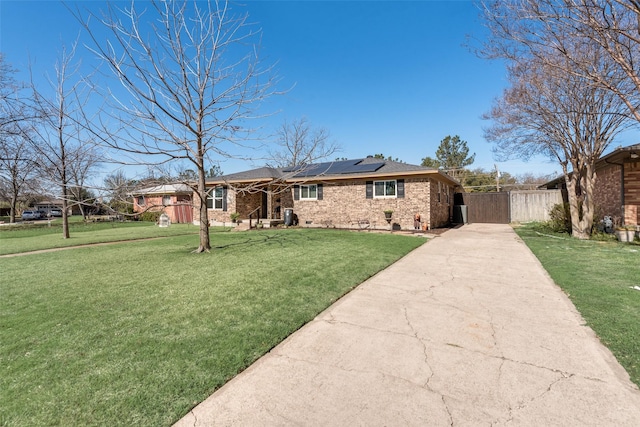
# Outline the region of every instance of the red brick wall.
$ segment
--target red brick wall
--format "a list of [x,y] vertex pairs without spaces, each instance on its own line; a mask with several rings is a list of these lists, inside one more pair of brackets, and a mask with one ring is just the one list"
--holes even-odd
[[430,199],[430,209],[431,215],[429,228],[436,228],[447,224],[452,215],[453,197],[453,188],[448,186],[443,183],[439,183],[435,180],[430,181],[430,190],[431,194]]
[[[422,223],[431,228],[442,226],[449,222],[453,201],[453,188],[445,183],[438,184],[437,180],[425,178],[405,179],[405,198],[366,198],[366,180],[323,182],[323,200],[293,200],[293,185],[282,192],[274,191],[269,206],[275,219],[275,210],[279,206],[281,219],[285,208],[292,208],[301,226],[319,227],[360,228],[359,222],[367,221],[371,229],[388,229],[392,226],[385,220],[384,210],[394,210],[391,224],[396,224],[402,229],[409,230],[414,228],[414,214],[420,214]],[[211,222],[230,222],[230,213],[237,212],[241,214],[240,219],[247,219],[248,212],[261,204],[262,193],[244,194],[236,194],[229,188],[227,200],[228,211],[208,209],[208,217]],[[194,221],[198,222],[198,197],[194,193]],[[440,191],[440,201],[436,200]]]
[[621,172],[622,165],[609,165],[597,171],[597,178],[594,193],[594,201],[596,209],[596,214],[600,219],[604,216],[610,216],[619,223],[623,214],[622,201]]
[[[300,225],[316,227],[360,228],[360,221],[367,221],[372,229],[388,229],[394,224],[405,230],[414,229],[414,215],[419,214],[422,222],[430,228],[446,224],[449,219],[450,206],[453,201],[452,188],[445,184],[441,184],[441,202],[432,202],[432,198],[437,195],[438,187],[437,181],[424,178],[413,178],[404,180],[405,198],[366,198],[366,180],[340,181],[323,183],[323,200],[295,200],[293,209],[299,220]],[[393,210],[391,225],[385,220],[384,210]],[[447,191],[450,195],[447,202]]]
[[[236,212],[236,197],[235,193],[232,189],[228,189],[227,194],[227,210],[225,211],[218,209],[207,209],[207,215],[210,223],[216,222],[229,224],[231,221],[230,214]],[[193,194],[194,201],[193,206],[193,221],[197,224],[200,220],[200,199],[197,193],[195,191]]]
[[179,222],[177,217],[175,204],[191,204],[191,197],[188,195],[170,195],[170,201],[167,206],[163,206],[163,195],[150,195],[148,196],[144,196],[144,205],[138,205],[138,197],[134,197],[134,202],[133,206],[134,212],[139,213],[146,211],[155,212],[163,212],[168,215],[172,223],[177,223]]
[[636,225],[640,224],[640,161],[625,163],[624,166],[624,201],[625,205],[624,216],[625,224],[630,225]]

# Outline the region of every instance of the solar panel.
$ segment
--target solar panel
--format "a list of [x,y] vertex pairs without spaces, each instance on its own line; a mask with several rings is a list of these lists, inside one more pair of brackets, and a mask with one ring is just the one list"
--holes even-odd
[[381,168],[386,163],[382,162],[377,163],[359,164],[353,165],[341,172],[345,174],[351,173],[374,172]]
[[361,164],[364,159],[356,159],[352,160],[328,162],[298,167],[283,171],[286,172],[292,172],[299,171],[294,177],[307,177],[323,175],[332,175],[356,173],[373,172],[381,168],[386,163],[382,162],[369,163]]
[[303,165],[295,165],[297,166],[293,166],[282,169],[282,172],[286,173],[293,172],[294,172],[302,169],[306,167]]

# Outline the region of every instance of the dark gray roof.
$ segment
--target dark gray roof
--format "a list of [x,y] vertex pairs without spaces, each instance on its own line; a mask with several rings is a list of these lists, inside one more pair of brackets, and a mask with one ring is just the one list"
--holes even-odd
[[250,181],[261,181],[266,180],[279,179],[283,177],[282,168],[261,167],[259,168],[249,170],[207,179],[207,182],[227,182]]
[[357,159],[341,160],[281,168],[264,167],[208,179],[209,182],[267,181],[277,179],[284,180],[301,178],[340,177],[356,177],[370,174],[383,175],[387,174],[396,175],[408,172],[438,172],[437,169],[371,157]]

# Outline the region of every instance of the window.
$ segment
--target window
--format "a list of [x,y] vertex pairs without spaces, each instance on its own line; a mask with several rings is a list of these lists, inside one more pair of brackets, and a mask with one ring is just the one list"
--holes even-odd
[[223,210],[225,205],[224,200],[224,191],[223,187],[216,187],[209,191],[209,195],[207,199],[207,208],[212,209]]
[[296,185],[293,186],[293,200],[323,200],[323,183],[318,184]]
[[374,181],[374,197],[397,197],[396,186],[396,180],[390,180],[386,181]]
[[163,206],[167,206],[171,205],[171,196],[169,195],[164,195],[162,199],[162,202]]
[[317,186],[316,184],[312,184],[310,185],[301,185],[300,188],[300,199],[303,200],[307,199],[308,200],[317,200],[317,194],[318,194],[317,190]]
[[145,203],[144,196],[138,196],[137,199],[137,204],[140,206],[145,206]]

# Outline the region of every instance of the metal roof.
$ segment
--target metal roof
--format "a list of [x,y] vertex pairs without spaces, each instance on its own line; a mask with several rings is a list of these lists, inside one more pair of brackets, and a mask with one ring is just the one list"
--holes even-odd
[[142,195],[151,194],[169,194],[190,193],[193,191],[188,185],[180,183],[174,184],[166,184],[150,187],[145,188],[132,191],[130,194],[134,195],[138,194]]

